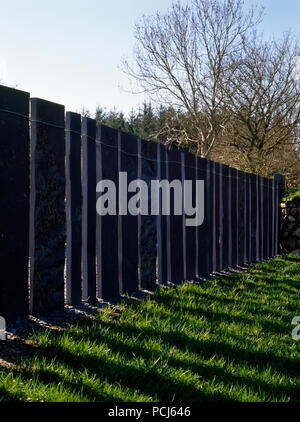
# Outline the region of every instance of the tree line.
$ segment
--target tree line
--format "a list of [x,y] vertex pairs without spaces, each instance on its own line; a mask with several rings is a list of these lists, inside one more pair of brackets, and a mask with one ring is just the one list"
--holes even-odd
[[264,10],[253,6],[246,10],[243,0],[192,0],[185,4],[181,1],[174,2],[168,12],[143,17],[135,26],[135,47],[132,60],[123,59],[122,64],[123,69],[147,95],[149,100],[127,117],[115,109],[107,112],[99,107],[95,116],[98,122],[136,135],[147,140],[152,140],[190,151],[200,156],[271,178],[276,171],[286,175],[288,188],[300,183],[299,129],[300,119],[300,89],[295,73],[295,58],[300,55],[299,42],[296,36],[289,32],[283,34],[281,39],[267,39],[256,30],[264,17]]

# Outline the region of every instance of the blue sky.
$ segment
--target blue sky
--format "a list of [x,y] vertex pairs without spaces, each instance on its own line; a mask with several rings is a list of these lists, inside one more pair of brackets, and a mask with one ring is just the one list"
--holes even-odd
[[[78,111],[84,106],[93,112],[98,104],[109,109],[115,106],[127,113],[142,102],[143,97],[125,92],[129,87],[128,79],[119,69],[122,56],[131,56],[134,43],[133,31],[134,23],[144,14],[150,14],[158,10],[162,12],[167,11],[173,0],[46,0],[0,0],[0,77],[5,85],[17,85],[19,89],[27,91],[33,96],[64,104],[67,110]],[[290,27],[298,36],[300,32],[300,0],[259,0],[255,2],[264,5],[266,13],[263,28],[266,35],[274,34],[278,36]],[[245,0],[246,5],[253,3],[249,0]]]

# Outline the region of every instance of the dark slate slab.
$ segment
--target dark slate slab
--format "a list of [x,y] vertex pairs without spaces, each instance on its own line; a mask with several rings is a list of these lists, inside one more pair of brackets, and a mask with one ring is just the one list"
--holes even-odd
[[218,248],[218,269],[219,271],[223,270],[224,266],[223,259],[223,253],[224,231],[224,217],[223,188],[223,164],[219,163],[219,174],[218,179],[219,197],[218,195],[219,201],[219,227]]
[[239,202],[238,179],[238,170],[233,168],[231,170],[231,220],[232,242],[232,268],[236,267],[238,264],[238,257],[239,249],[238,236],[239,218],[238,213],[239,207]]
[[30,247],[30,257],[31,313],[38,314],[59,309],[64,306],[64,276],[65,254],[66,228],[65,203],[65,155],[64,106],[40,99],[31,99],[31,190]]
[[209,160],[206,160],[206,171],[205,194],[205,208],[206,230],[206,274],[211,274],[213,270],[213,233],[214,209],[213,204],[214,206],[213,197],[213,162]]
[[0,315],[4,317],[7,323],[12,322],[21,317],[26,317],[29,311],[28,286],[28,265],[29,245],[28,241],[29,225],[29,123],[28,119],[29,113],[29,94],[24,92],[0,85],[0,196],[1,200],[0,223],[0,263],[1,267],[0,284]]
[[211,162],[211,199],[212,221],[212,227],[211,231],[212,237],[212,242],[211,244],[212,248],[211,252],[212,256],[212,271],[214,274],[217,270],[217,226],[218,222],[217,213],[217,205],[218,207],[217,200],[217,179],[216,175],[217,167],[215,162]]
[[82,197],[81,174],[81,115],[71,112],[67,112],[66,115],[66,205],[67,227],[67,249],[66,272],[66,303],[74,306],[81,303],[82,295],[82,279],[81,272],[82,250]]
[[[138,217],[132,215],[127,212],[127,215],[120,215],[120,209],[119,211],[119,275],[121,290],[122,293],[128,293],[137,291],[139,287],[138,274]],[[131,181],[137,179],[138,163],[138,157],[137,138],[131,135],[119,132],[119,172],[127,172],[127,182],[129,186]],[[127,203],[135,193],[127,193],[128,196]]]
[[207,250],[208,227],[207,223],[208,221],[209,208],[207,205],[207,187],[208,183],[207,178],[207,160],[196,156],[196,161],[197,171],[196,175],[198,180],[204,180],[204,220],[202,224],[196,228],[196,241],[197,249],[196,258],[197,270],[196,277],[202,277],[208,274],[207,262],[208,248]]
[[[185,233],[184,239],[185,241],[184,250],[185,248],[185,272],[186,270],[185,278],[188,280],[193,280],[196,276],[196,245],[196,234],[198,231],[198,227],[194,226],[188,226],[184,223],[183,230]],[[196,158],[193,154],[187,153],[182,153],[184,168],[184,180],[192,180],[192,202],[194,208],[196,204],[196,181],[197,177]],[[187,215],[183,221],[187,218],[191,218]]]
[[138,178],[146,182],[148,187],[148,215],[138,215],[138,244],[139,248],[138,252],[139,256],[139,286],[142,288],[151,290],[155,287],[157,279],[157,216],[151,214],[151,181],[157,179],[157,143],[138,140],[139,154],[139,159]]
[[[107,299],[114,298],[120,295],[118,257],[118,215],[106,215],[101,217],[97,213],[97,262],[98,284],[98,294],[100,298]],[[97,182],[107,179],[115,182],[117,193],[118,191],[118,131],[102,125],[97,128],[97,162]],[[97,192],[97,199],[101,195]]]
[[245,187],[244,172],[238,170],[238,227],[238,252],[237,250],[238,258],[238,265],[242,266],[244,264],[245,242],[245,228],[246,230],[245,223]]
[[264,259],[265,243],[265,236],[264,229],[265,231],[264,222],[265,224],[264,217],[265,217],[264,212],[264,178],[261,176],[259,176],[259,211],[260,215],[259,220],[259,241],[260,245],[259,250],[260,248],[260,254],[259,259],[262,260]]
[[254,174],[250,174],[250,186],[251,206],[250,219],[251,223],[250,228],[250,244],[251,244],[249,260],[251,263],[256,262],[257,250],[256,252],[257,242],[257,203],[256,182],[256,177]]
[[81,126],[82,138],[82,293],[83,299],[92,303],[96,301],[96,146],[95,142],[96,134],[96,121],[87,117],[83,117]]
[[[169,244],[169,260],[170,268],[169,281],[176,283],[183,281],[184,277],[183,252],[183,215],[174,215],[174,196],[172,188],[170,198],[170,207],[169,226],[168,234]],[[182,175],[181,168],[181,155],[179,151],[175,149],[167,149],[168,172],[167,177],[170,183],[174,180],[181,180]]]
[[271,238],[272,245],[271,252],[271,256],[274,257],[275,253],[275,183],[274,179],[271,179],[271,211],[272,219]]
[[220,164],[216,162],[214,164],[214,182],[215,186],[214,188],[215,202],[214,200],[215,206],[214,204],[215,212],[215,232],[214,236],[215,236],[214,240],[215,248],[215,271],[219,271],[221,270],[220,265],[220,239],[221,235],[220,230],[220,179]]
[[222,201],[223,223],[223,230],[222,253],[222,268],[226,270],[229,266],[228,252],[229,248],[229,233],[230,229],[229,212],[229,189],[230,185],[229,180],[229,167],[226,165],[222,165]]
[[[157,246],[158,260],[158,281],[160,284],[165,283],[168,279],[168,256],[167,251],[168,247],[167,224],[167,216],[162,214],[162,200],[161,191],[160,189],[159,198],[159,214],[157,217],[157,238],[158,242]],[[158,144],[157,147],[157,180],[161,181],[167,179],[166,149],[164,145]]]

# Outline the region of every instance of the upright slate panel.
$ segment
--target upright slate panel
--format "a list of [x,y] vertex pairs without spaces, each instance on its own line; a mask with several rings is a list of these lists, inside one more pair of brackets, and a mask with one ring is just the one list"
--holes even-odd
[[[185,252],[186,272],[186,276],[187,280],[193,280],[196,276],[196,233],[199,227],[193,226],[186,226],[186,218],[191,218],[187,215],[184,219],[185,241]],[[182,153],[184,158],[184,180],[192,180],[192,202],[194,208],[196,204],[196,181],[197,177],[196,164],[195,156],[187,152],[186,153]],[[194,216],[190,216],[193,218]]]
[[82,296],[81,281],[82,236],[82,197],[81,174],[81,115],[67,111],[66,116],[66,205],[67,227],[67,246],[66,275],[66,303],[74,306],[81,303]]
[[238,183],[238,170],[233,168],[231,170],[231,219],[232,241],[232,268],[236,267],[238,264],[238,248],[239,244],[238,233],[238,226],[239,222],[238,213],[239,200]]
[[207,222],[206,223],[206,274],[211,274],[213,270],[213,261],[212,256],[213,258],[213,214],[214,216],[213,209],[213,162],[209,160],[206,160],[206,172],[205,195],[205,214]]
[[229,180],[229,168],[227,165],[223,165],[222,170],[222,200],[223,222],[223,232],[222,253],[223,257],[222,258],[222,265],[223,269],[228,269],[229,265],[228,253],[229,247],[229,232],[231,228],[229,218],[229,189],[230,185]]
[[224,216],[223,195],[223,164],[219,163],[219,174],[218,178],[219,186],[219,235],[218,242],[219,240],[218,261],[218,270],[220,271],[224,268],[223,259],[223,250],[224,228]]
[[40,99],[31,99],[31,179],[30,208],[30,284],[31,288],[30,301],[30,309],[32,314],[38,314],[62,308],[64,304],[64,272],[66,232],[65,199],[65,131],[64,106]]
[[247,243],[246,262],[249,263],[251,262],[251,229],[252,231],[251,224],[252,203],[251,186],[251,174],[247,173],[246,175],[247,193],[246,197],[246,201],[247,227],[247,237],[246,241]]
[[212,221],[212,228],[211,232],[212,236],[211,244],[212,248],[211,250],[212,258],[212,271],[213,273],[217,271],[217,216],[217,202],[216,181],[217,177],[216,176],[216,163],[212,161],[211,164],[211,199]]
[[1,200],[0,217],[0,264],[1,268],[0,281],[0,315],[4,317],[7,323],[28,315],[28,265],[29,245],[28,241],[29,225],[29,123],[28,119],[29,111],[29,94],[21,91],[6,87],[0,85],[0,196]]
[[[171,275],[169,273],[170,281],[174,283],[183,281],[184,277],[183,252],[183,227],[182,223],[183,215],[174,215],[174,194],[173,189],[171,189],[170,200],[170,214],[169,218],[170,224],[168,232],[170,251],[169,249],[170,259],[170,265]],[[178,180],[181,181],[181,156],[179,151],[175,149],[167,149],[168,172],[167,176],[170,183],[174,180]]]
[[[137,215],[131,215],[128,211],[127,205],[129,201],[136,193],[128,193],[127,188],[132,180],[137,180],[138,164],[138,152],[137,137],[119,132],[119,172],[127,172],[127,183],[123,188],[119,185],[119,193],[121,196],[119,200],[119,277],[122,294],[137,291],[139,287],[138,272],[138,220]],[[124,214],[122,208],[122,201],[124,206]]]
[[148,187],[148,198],[142,198],[142,201],[147,201],[148,205],[148,215],[138,215],[138,224],[139,268],[139,287],[152,290],[156,283],[157,243],[157,216],[151,214],[151,181],[157,179],[157,144],[148,141],[138,140],[139,152],[139,165],[138,178],[146,182]]
[[250,176],[250,183],[251,205],[251,210],[250,221],[251,219],[250,244],[251,244],[249,261],[252,263],[256,262],[256,248],[257,226],[257,222],[256,213],[257,205],[256,184],[256,175],[252,174]]
[[197,180],[204,180],[204,219],[202,224],[196,228],[197,238],[197,252],[196,256],[197,264],[198,271],[196,275],[198,277],[202,277],[208,274],[207,260],[208,250],[207,243],[208,235],[208,231],[209,207],[207,203],[208,198],[207,195],[208,178],[207,177],[207,160],[196,156],[197,176]]
[[269,226],[270,221],[269,214],[270,207],[269,204],[269,180],[268,178],[264,178],[264,203],[265,203],[264,207],[265,221],[265,226],[264,224],[266,236],[265,249],[265,259],[268,259],[270,255],[269,254],[269,237],[270,233]]
[[244,262],[245,244],[245,191],[244,176],[244,172],[238,170],[238,226],[238,252],[237,250],[238,258],[238,265],[242,266]]
[[[98,235],[97,246],[97,262],[98,284],[98,294],[100,298],[107,299],[114,298],[120,295],[118,267],[118,217],[117,212],[114,216],[108,214],[101,216],[97,213],[97,231]],[[102,125],[97,128],[97,142],[99,142],[97,150],[97,175],[98,173],[97,183],[101,180],[111,180],[116,185],[116,192],[118,192],[118,131]],[[97,193],[98,200],[101,193]]]
[[262,260],[264,259],[265,243],[265,225],[264,227],[265,221],[265,217],[264,210],[265,206],[264,201],[264,178],[261,176],[259,176],[259,200],[260,198],[259,207],[259,211],[260,215],[259,224],[260,254],[259,259]]
[[274,179],[271,179],[271,185],[272,203],[272,225],[271,233],[272,251],[272,257],[274,257],[275,253],[275,183]]
[[92,303],[96,301],[96,145],[95,141],[96,135],[96,120],[85,117],[82,120],[82,197],[83,199],[82,212],[82,293],[83,299]]
[[215,261],[215,271],[220,271],[221,269],[220,265],[221,261],[220,256],[220,242],[221,238],[220,227],[220,164],[216,162],[214,164],[215,169],[214,172],[214,180],[215,186],[214,190],[215,196]]
[[232,243],[233,237],[232,223],[233,211],[232,212],[233,206],[233,195],[232,191],[233,187],[233,170],[230,166],[228,169],[228,267],[231,268],[233,267],[233,262],[232,255],[233,247]]
[[[168,266],[167,245],[168,241],[167,232],[167,216],[162,214],[162,195],[160,189],[159,198],[159,214],[157,217],[157,230],[158,242],[157,246],[158,260],[158,280],[159,284],[164,283],[168,280]],[[166,156],[166,147],[160,144],[157,144],[157,181],[166,180],[166,171],[167,167]]]

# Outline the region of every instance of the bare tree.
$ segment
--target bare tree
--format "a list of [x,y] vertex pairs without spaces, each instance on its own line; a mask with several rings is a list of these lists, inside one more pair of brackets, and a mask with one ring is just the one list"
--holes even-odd
[[139,86],[153,98],[158,99],[161,104],[170,105],[185,115],[184,121],[189,121],[188,126],[184,126],[182,121],[177,121],[177,127],[169,128],[179,144],[195,144],[194,150],[202,157],[207,157],[223,129],[228,117],[222,112],[224,99],[228,91],[228,86],[236,71],[228,59],[242,48],[243,40],[254,26],[261,20],[262,12],[253,7],[245,14],[244,9],[244,2],[240,0],[193,0],[189,5],[183,5],[179,2],[173,4],[169,12],[148,17],[144,16],[139,24],[135,26],[136,47],[134,52],[135,64],[131,66],[127,60],[123,60],[123,69],[138,82]]
[[280,151],[279,147],[287,143],[294,144],[294,150],[297,155],[296,143],[299,142],[298,133],[300,122],[300,92],[294,77],[295,56],[299,53],[299,44],[288,32],[281,41],[264,41],[262,37],[254,33],[251,38],[245,39],[242,54],[237,54],[229,60],[235,69],[235,78],[230,80],[226,109],[229,118],[226,124],[226,132],[229,145],[239,156],[243,168],[260,173],[264,172],[264,166],[269,163],[267,157],[274,156],[273,151]]

